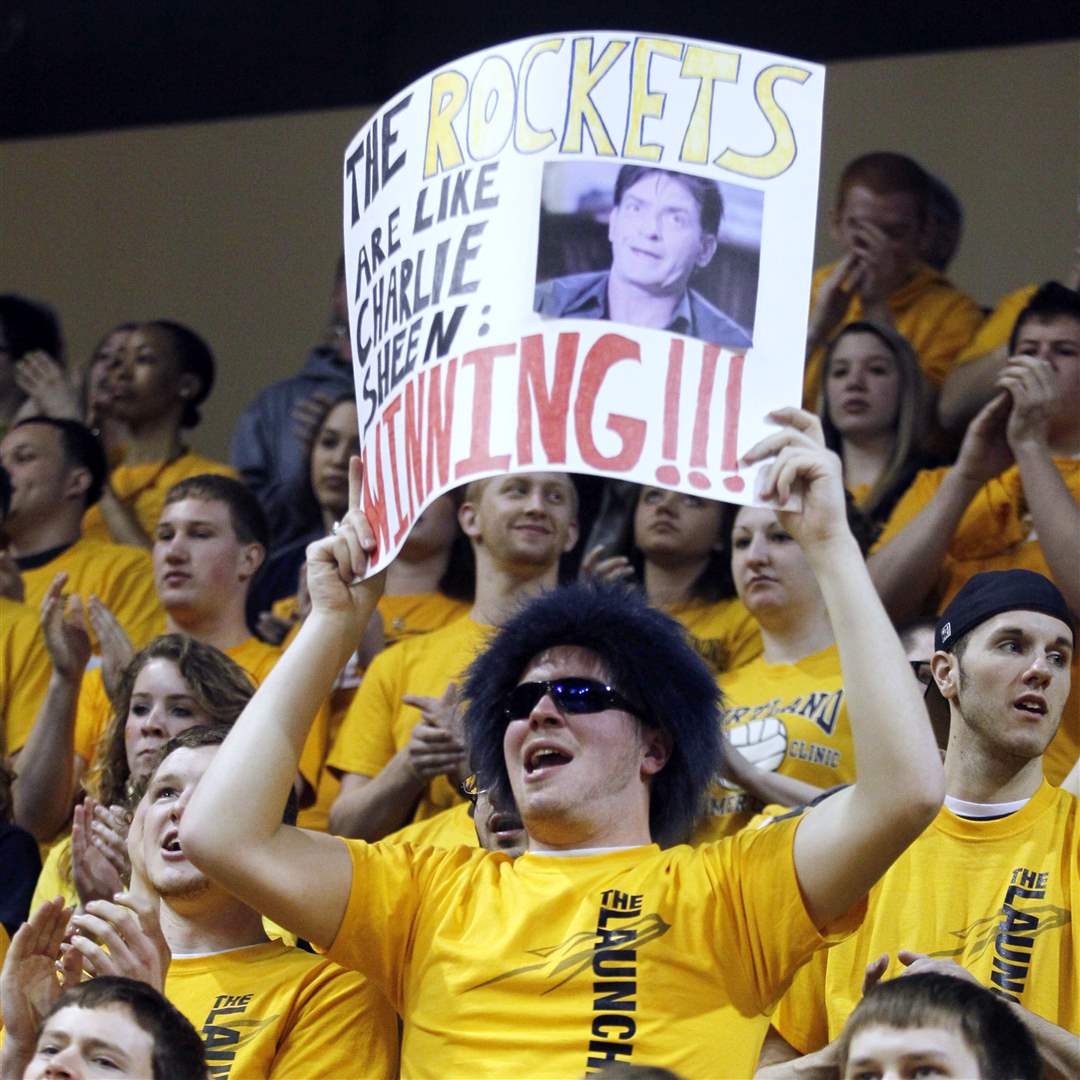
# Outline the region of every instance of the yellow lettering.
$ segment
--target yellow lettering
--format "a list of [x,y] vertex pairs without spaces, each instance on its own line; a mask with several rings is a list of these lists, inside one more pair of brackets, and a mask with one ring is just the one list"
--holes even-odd
[[441,170],[449,170],[462,164],[463,158],[460,144],[452,124],[465,102],[468,89],[468,80],[460,73],[455,71],[441,72],[432,79],[424,168],[424,177],[429,178]]
[[697,164],[705,164],[708,157],[713,91],[715,82],[737,82],[741,54],[729,52],[723,52],[691,44],[687,49],[680,72],[681,78],[696,78],[699,82],[697,95],[680,152],[680,161]]
[[509,139],[514,124],[515,112],[513,105],[515,92],[514,75],[509,63],[501,56],[489,56],[482,63],[473,80],[469,99],[467,144],[471,160],[487,160],[498,154]]
[[643,143],[642,138],[643,123],[646,118],[662,116],[666,94],[649,91],[649,73],[653,55],[662,55],[678,60],[682,57],[683,45],[669,40],[653,38],[638,38],[635,43],[633,53],[629,113],[622,155],[655,162],[661,160],[662,146],[656,143]]
[[616,152],[590,95],[592,90],[618,59],[626,48],[627,42],[614,40],[607,44],[595,66],[591,65],[593,38],[577,38],[573,43],[571,84],[563,139],[560,149],[562,153],[582,153],[583,129],[587,126],[596,154],[615,157]]
[[559,52],[565,39],[555,38],[533,44],[526,52],[519,67],[518,84],[518,94],[516,106],[515,147],[520,153],[534,153],[544,149],[556,140],[554,129],[539,131],[530,124],[527,113],[527,89],[533,63],[541,52]]
[[768,122],[774,135],[772,147],[764,155],[745,155],[728,148],[714,160],[714,164],[740,174],[761,179],[772,178],[784,172],[794,160],[796,153],[795,137],[788,117],[776,102],[773,90],[775,82],[780,79],[790,79],[801,84],[809,77],[810,71],[796,67],[785,65],[773,65],[761,71],[755,82],[755,97],[758,105]]

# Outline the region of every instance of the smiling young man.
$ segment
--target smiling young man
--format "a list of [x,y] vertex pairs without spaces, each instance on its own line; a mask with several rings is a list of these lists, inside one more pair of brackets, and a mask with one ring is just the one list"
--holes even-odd
[[309,548],[308,579],[314,608],[293,645],[233,729],[186,810],[179,836],[189,857],[235,894],[367,974],[384,990],[404,1020],[403,1075],[571,1076],[617,1061],[661,1065],[689,1075],[749,1075],[764,1034],[762,1016],[806,957],[858,923],[865,892],[933,817],[941,800],[941,768],[919,690],[846,527],[839,460],[823,448],[819,422],[812,415],[788,409],[772,416],[782,427],[746,454],[748,462],[776,456],[763,477],[763,495],[783,503],[798,490],[803,513],[783,515],[820,577],[841,644],[860,765],[858,782],[796,821],[713,845],[661,847],[686,836],[721,755],[715,681],[676,623],[621,587],[555,589],[532,600],[506,623],[469,670],[466,727],[478,784],[501,795],[512,791],[529,836],[529,850],[515,860],[499,852],[361,843],[283,827],[277,812],[310,721],[312,704],[326,689],[378,599],[379,578],[358,582],[375,539],[359,510],[361,479],[358,460],[350,475],[350,512],[339,534]]
[[695,270],[708,266],[716,252],[723,209],[722,197],[715,181],[690,174],[625,164],[617,175],[608,232],[613,257],[610,271],[572,275],[541,283],[536,290],[534,309],[543,315],[571,318],[607,319],[634,325],[669,330],[735,349],[750,347],[751,339],[746,330],[688,285]]
[[342,775],[341,790],[330,811],[330,832],[375,841],[412,821],[424,820],[460,802],[457,781],[467,772],[464,743],[454,714],[452,685],[460,685],[462,674],[492,630],[506,620],[522,601],[556,585],[560,558],[577,540],[577,495],[570,476],[554,473],[532,473],[494,477],[468,484],[458,517],[476,558],[476,593],[470,614],[424,636],[401,642],[375,657],[343,721],[326,764]]
[[[1076,992],[1080,962],[1080,941],[1071,929],[1080,891],[1080,800],[1048,783],[1043,775],[1043,754],[1058,727],[1070,688],[1070,662],[1075,646],[1075,621],[1060,591],[1048,579],[1024,569],[977,574],[964,586],[937,622],[928,704],[947,714],[946,803],[934,822],[871,890],[868,914],[860,930],[826,955],[816,956],[798,975],[775,1015],[774,1024],[788,1045],[785,1053],[771,1034],[769,1061],[810,1053],[829,1058],[828,1039],[835,1038],[862,994],[864,975],[935,970],[976,980],[1001,997],[1032,1032],[1052,1079],[1080,1074],[1080,1004]],[[804,1075],[796,1070],[762,1073],[774,1077]]]

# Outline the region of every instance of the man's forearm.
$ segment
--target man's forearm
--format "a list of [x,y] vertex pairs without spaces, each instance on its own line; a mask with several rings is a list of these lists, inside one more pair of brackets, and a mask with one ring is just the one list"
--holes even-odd
[[376,842],[408,823],[424,785],[408,767],[405,749],[397,753],[379,774],[360,786],[341,792],[330,810],[329,831],[336,835]]
[[217,871],[227,872],[233,852],[268,841],[281,826],[281,812],[294,781],[309,727],[355,645],[349,621],[313,613],[303,624],[297,636],[251,699],[208,769],[184,815],[185,834],[193,836],[196,860]]
[[22,1080],[26,1069],[33,1058],[36,1047],[19,1044],[8,1036],[0,1049],[0,1080]]
[[110,487],[106,486],[98,505],[113,542],[147,549],[151,548],[152,544],[131,507],[121,502]]
[[972,361],[951,368],[942,386],[937,409],[939,423],[946,430],[961,430],[999,390],[996,383],[1008,360],[1007,346],[1002,345]]
[[75,775],[73,746],[75,713],[79,684],[54,670],[31,732],[17,759],[13,798],[16,823],[29,831],[40,843],[50,840],[62,829],[70,814],[74,798]]
[[891,618],[898,623],[918,613],[937,582],[950,542],[965,511],[979,488],[978,484],[960,475],[955,468],[949,471],[929,504],[883,547],[868,558],[867,563],[874,585]]

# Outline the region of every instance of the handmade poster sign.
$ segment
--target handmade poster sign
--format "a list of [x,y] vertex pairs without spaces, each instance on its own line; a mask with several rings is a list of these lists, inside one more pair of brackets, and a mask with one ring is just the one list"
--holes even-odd
[[559,470],[600,474],[737,502],[753,502],[754,471],[739,469],[739,454],[767,432],[766,412],[800,401],[818,181],[824,72],[820,66],[730,45],[608,31],[556,34],[509,43],[459,60],[416,82],[383,107],[351,141],[344,158],[344,230],[350,319],[365,471],[364,507],[380,538],[375,570],[394,556],[423,507],[444,491],[484,476],[508,472]]

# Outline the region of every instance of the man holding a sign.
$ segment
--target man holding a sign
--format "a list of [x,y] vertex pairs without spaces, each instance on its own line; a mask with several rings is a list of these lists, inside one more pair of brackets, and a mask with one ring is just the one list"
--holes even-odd
[[[825,450],[817,418],[790,408],[771,414],[780,427],[745,454],[746,463],[766,461],[761,496],[782,505],[796,495],[803,511],[779,513],[783,524],[805,551],[826,597],[842,659],[860,775],[854,784],[799,818],[713,845],[659,849],[653,838],[685,828],[720,757],[713,681],[698,657],[662,615],[622,591],[594,592],[592,625],[575,609],[559,631],[557,590],[536,599],[505,625],[471,673],[468,726],[480,787],[512,790],[529,835],[529,851],[517,859],[481,849],[370,845],[283,826],[281,815],[309,723],[378,601],[381,579],[360,580],[376,543],[362,512],[359,461],[350,470],[350,513],[337,534],[309,547],[308,580],[313,609],[292,646],[248,705],[195,791],[181,823],[181,843],[189,858],[244,901],[370,976],[404,1018],[402,1073],[409,1076],[574,1076],[617,1061],[663,1065],[689,1076],[751,1075],[764,1036],[766,1011],[810,953],[855,928],[869,888],[934,817],[942,801],[942,769],[919,689],[847,527],[839,458]],[[686,710],[656,707],[675,691]]]
[[608,233],[612,249],[611,271],[579,274],[554,279],[538,286],[533,307],[541,314],[556,317],[602,319],[658,329],[666,329],[719,345],[739,349],[751,346],[749,333],[688,285],[694,270],[708,266],[716,252],[723,207],[721,192],[714,181],[691,174],[634,165],[623,165],[617,176]]

